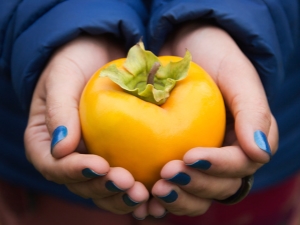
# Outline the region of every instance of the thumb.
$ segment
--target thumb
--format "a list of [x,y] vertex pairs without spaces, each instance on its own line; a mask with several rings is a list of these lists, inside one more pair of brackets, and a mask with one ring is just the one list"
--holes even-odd
[[51,152],[54,157],[59,158],[69,154],[74,151],[80,142],[81,130],[78,108],[82,91],[89,78],[96,70],[109,61],[116,58],[120,58],[124,56],[122,48],[113,38],[104,36],[91,36],[83,35],[59,49],[53,57],[49,65],[46,70],[47,75],[45,83],[46,97],[46,122],[48,130],[51,135]]
[[[255,102],[253,102],[249,99],[245,101],[232,103],[231,108],[234,108],[233,112],[235,120],[235,131],[239,144],[246,154],[250,158],[254,161],[260,163],[265,163],[269,161],[275,153],[277,149],[278,145],[278,133],[277,126],[276,122],[267,105],[266,101],[257,98]],[[244,109],[239,109],[242,107]]]
[[229,55],[221,65],[219,80],[219,86],[229,109],[234,117],[235,125],[235,132],[239,144],[249,158],[258,163],[265,163],[269,161],[272,156],[276,152],[278,141],[278,132],[276,122],[269,108],[268,102],[262,85],[258,75],[255,69],[247,58],[241,54],[238,58],[231,59]]
[[201,24],[197,21],[181,28],[175,36],[174,42],[172,44],[172,51],[179,55],[184,55],[185,49],[189,49],[192,53],[194,62],[202,66],[213,78],[220,89],[228,108],[233,116],[235,124],[235,133],[239,144],[245,154],[254,161],[260,163],[267,163],[270,159],[270,155],[274,154],[277,148],[278,134],[276,123],[270,111],[264,90],[258,75],[254,67],[230,35],[220,28],[214,25],[208,24]]
[[46,123],[51,139],[51,152],[54,158],[61,158],[75,151],[81,139],[81,129],[78,111],[78,107],[81,93],[84,87],[85,81],[84,77],[78,69],[68,62],[62,60],[59,65],[54,63],[51,67],[45,83],[46,95]]

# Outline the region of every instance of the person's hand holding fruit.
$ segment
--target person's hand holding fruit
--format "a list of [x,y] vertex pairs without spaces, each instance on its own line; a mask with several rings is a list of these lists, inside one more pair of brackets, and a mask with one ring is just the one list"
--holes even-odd
[[[65,46],[55,53],[40,78],[33,97],[29,123],[25,135],[26,151],[28,158],[39,171],[48,179],[65,185],[73,192],[85,198],[92,198],[97,206],[117,214],[133,213],[136,218],[143,218],[149,215],[160,218],[166,211],[178,215],[201,215],[208,209],[213,199],[223,200],[235,194],[241,185],[241,178],[252,174],[262,165],[270,160],[270,156],[275,153],[278,141],[276,124],[270,112],[262,85],[254,68],[229,35],[219,28],[209,25],[191,24],[180,29],[172,40],[168,41],[162,50],[160,55],[173,55],[184,56],[187,48],[191,53],[194,62],[204,68],[213,79],[221,91],[228,110],[224,147],[220,147],[221,140],[199,146],[197,141],[202,136],[196,137],[191,133],[184,138],[193,145],[187,145],[186,153],[181,153],[172,160],[161,164],[160,178],[154,185],[150,193],[155,197],[148,201],[149,194],[144,184],[137,179],[130,169],[116,166],[111,167],[106,158],[87,153],[81,139],[81,127],[78,115],[80,96],[91,75],[103,65],[115,59],[124,57],[124,54],[116,44],[104,38],[83,36]],[[126,130],[123,135],[118,132],[112,147],[121,148],[123,143],[131,142],[135,149],[142,145],[139,139],[139,130]],[[110,128],[103,126],[103,130],[114,132],[118,125],[127,122],[113,115]],[[216,118],[216,114],[209,118],[215,118],[222,128],[214,134],[220,139],[220,131],[224,132],[224,114],[220,113],[220,118]],[[180,118],[176,123],[182,127],[187,120],[197,117]],[[119,109],[126,106],[117,101],[115,114],[120,115]],[[202,96],[198,95],[189,100],[198,105]],[[135,132],[136,143],[132,140],[125,140],[131,132]],[[214,133],[213,129],[207,134],[203,133],[205,142]],[[122,149],[117,149],[121,161],[127,160],[122,153]],[[154,113],[133,112],[143,116],[158,115]],[[182,115],[188,116],[193,107],[186,109]],[[162,149],[167,153],[169,145],[164,143]],[[146,155],[142,162],[150,166]],[[112,94],[110,99],[118,99],[118,94]],[[154,153],[162,148],[152,146]],[[178,81],[179,86],[190,80],[186,80]],[[139,101],[132,98],[128,96],[128,102]],[[143,141],[142,151],[149,143]],[[177,141],[176,146],[182,144],[183,140]],[[160,109],[163,105],[148,110]],[[159,121],[155,122],[158,127],[162,125]],[[147,184],[148,189],[152,188],[152,184]],[[172,124],[173,128],[177,126],[171,122],[165,124]],[[130,111],[132,104],[126,108]],[[103,136],[103,140],[111,138]],[[151,177],[152,173],[144,176]],[[170,104],[167,99],[165,105]],[[207,124],[214,124],[210,120]],[[154,118],[148,118],[150,122]],[[110,102],[105,104],[115,104]]]
[[[204,68],[217,84],[224,98],[227,111],[226,120],[226,130],[223,147],[219,148],[207,148],[199,146],[188,151],[181,160],[175,160],[166,164],[161,171],[161,179],[153,186],[152,195],[156,197],[150,200],[148,210],[151,215],[160,216],[166,211],[178,215],[188,215],[192,216],[204,214],[214,199],[226,203],[230,203],[230,197],[234,195],[241,186],[242,181],[248,181],[240,179],[251,175],[264,164],[268,162],[276,152],[278,143],[278,131],[276,122],[270,111],[265,93],[259,77],[254,67],[231,37],[222,29],[214,25],[196,22],[183,25],[170,39],[161,50],[160,55],[172,55],[183,56],[187,48],[191,52],[194,62]],[[189,184],[179,184],[185,180],[190,180]],[[159,196],[165,196],[162,200]]]
[[[79,117],[79,102],[82,91],[90,77],[99,67],[114,59],[120,58],[125,56],[122,49],[119,44],[110,37],[98,36],[81,36],[56,51],[43,72],[36,87],[32,100],[29,121],[25,135],[26,153],[29,160],[46,179],[65,185],[74,193],[85,198],[92,198],[96,205],[108,211],[118,214],[125,214],[131,212],[134,208],[132,199],[137,202],[143,202],[147,201],[149,194],[146,188],[140,183],[135,181],[132,175],[126,170],[122,168],[111,168],[105,159],[96,155],[88,154],[81,154],[86,152],[85,146],[81,140],[81,129]],[[120,193],[112,186],[111,181],[121,189],[126,191]]]

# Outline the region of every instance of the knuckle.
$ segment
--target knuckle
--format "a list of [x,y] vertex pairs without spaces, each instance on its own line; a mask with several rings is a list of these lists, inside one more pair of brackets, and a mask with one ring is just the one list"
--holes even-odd
[[260,124],[264,124],[270,127],[272,119],[272,115],[270,110],[264,98],[258,98],[245,102],[244,96],[240,95],[237,95],[233,97],[231,104],[237,106],[236,110],[235,108],[234,118],[236,118],[240,115],[246,115],[251,116],[251,119],[256,119],[259,125]]
[[257,115],[257,117],[256,117],[259,121],[257,122],[261,123],[266,124],[268,128],[269,126],[270,128],[271,122],[271,115],[270,111],[262,107],[263,108],[259,108],[255,110],[255,112]]
[[52,123],[55,123],[56,119],[57,116],[59,115],[62,108],[63,107],[61,102],[57,101],[52,101],[51,104],[47,104],[46,117],[46,123],[48,127],[51,126]]

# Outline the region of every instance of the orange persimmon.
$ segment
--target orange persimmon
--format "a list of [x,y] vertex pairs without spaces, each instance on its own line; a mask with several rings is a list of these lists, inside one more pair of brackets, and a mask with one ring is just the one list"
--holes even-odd
[[169,56],[156,57],[150,51],[145,51],[141,41],[129,51],[127,59],[123,58],[111,62],[98,70],[91,78],[84,89],[80,103],[80,115],[83,138],[89,153],[96,154],[106,159],[112,167],[122,167],[131,172],[135,179],[141,182],[150,190],[153,185],[160,177],[160,171],[167,162],[177,159],[181,160],[184,154],[190,149],[198,146],[207,147],[218,147],[222,145],[225,129],[225,109],[222,96],[218,88],[210,76],[199,66],[191,61],[191,56],[188,51],[184,58]]

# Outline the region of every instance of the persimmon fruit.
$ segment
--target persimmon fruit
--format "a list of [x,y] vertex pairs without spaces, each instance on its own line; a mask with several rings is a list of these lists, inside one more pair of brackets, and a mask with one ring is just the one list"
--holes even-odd
[[135,179],[141,182],[150,190],[154,183],[160,179],[160,171],[167,162],[177,159],[181,160],[187,151],[195,147],[218,147],[222,145],[225,129],[225,110],[223,98],[217,86],[210,76],[199,66],[191,61],[191,56],[188,51],[184,58],[172,56],[165,56],[157,57],[149,51],[145,50],[141,41],[129,51],[127,58],[118,59],[107,64],[101,68],[91,77],[82,94],[79,109],[83,138],[89,153],[99,155],[108,161],[111,167],[122,167],[131,172]]

